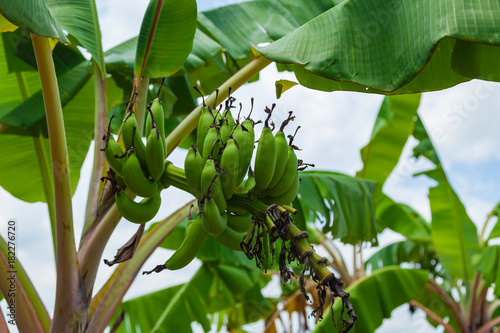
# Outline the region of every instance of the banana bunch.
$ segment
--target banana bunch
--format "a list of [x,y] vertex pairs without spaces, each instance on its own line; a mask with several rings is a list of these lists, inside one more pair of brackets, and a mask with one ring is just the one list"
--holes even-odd
[[166,262],[153,270],[158,272],[164,269],[176,270],[182,268],[193,260],[206,238],[213,235],[222,245],[234,250],[255,253],[265,251],[265,258],[255,254],[256,258],[267,267],[267,253],[273,252],[274,238],[270,240],[271,231],[264,222],[262,214],[258,214],[252,209],[230,204],[244,197],[258,199],[261,211],[272,204],[289,205],[297,194],[299,185],[298,168],[298,161],[292,141],[292,135],[289,143],[282,129],[294,118],[291,113],[274,136],[268,122],[274,109],[265,108],[268,115],[258,143],[253,170],[250,166],[254,150],[255,137],[254,123],[249,116],[241,123],[239,114],[236,121],[231,113],[235,99],[230,96],[223,107],[211,108],[206,105],[202,108],[197,130],[197,143],[189,148],[184,163],[184,170],[176,167],[167,160],[163,180],[164,186],[172,185],[183,187],[198,199],[199,215],[188,223],[184,240],[178,249]]
[[275,106],[274,103],[272,109],[266,108],[268,115],[258,143],[255,159],[254,170],[255,186],[252,191],[263,202],[267,204],[289,205],[297,195],[300,183],[298,172],[299,163],[295,152],[295,148],[292,144],[294,136],[289,136],[291,142],[288,142],[283,130],[287,124],[295,118],[290,110],[288,118],[282,124],[274,136],[269,125],[269,119]]
[[149,116],[146,122],[146,145],[142,140],[138,130],[138,125],[135,114],[130,107],[126,113],[121,130],[124,150],[111,134],[107,133],[103,138],[106,142],[104,153],[109,166],[114,172],[116,182],[121,190],[126,188],[133,194],[144,198],[141,202],[136,202],[123,191],[117,190],[115,194],[115,201],[118,209],[124,218],[135,223],[145,223],[151,220],[159,210],[161,203],[160,191],[165,187],[159,181],[165,170],[164,162],[167,150],[165,141],[164,112],[158,97],[148,106]]

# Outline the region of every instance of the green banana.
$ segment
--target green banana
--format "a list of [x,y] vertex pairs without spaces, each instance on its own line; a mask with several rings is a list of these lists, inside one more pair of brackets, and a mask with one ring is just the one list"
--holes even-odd
[[220,214],[220,211],[215,201],[211,196],[207,196],[204,201],[202,214],[200,213],[203,217],[203,226],[207,233],[214,236],[217,236],[221,234],[227,226],[227,214]]
[[224,113],[222,118],[221,120],[220,131],[220,135],[222,143],[225,144],[229,138],[235,126],[235,121],[229,109],[227,109]]
[[293,147],[288,145],[288,152],[286,166],[283,175],[277,184],[272,188],[262,193],[267,196],[274,197],[278,197],[286,193],[291,187],[298,173],[298,160]]
[[106,148],[100,150],[104,150],[106,160],[111,168],[116,174],[121,175],[122,173],[123,159],[117,157],[121,157],[124,153],[121,147],[117,142],[111,133],[107,138],[107,144]]
[[248,171],[248,176],[244,184],[244,186],[242,192],[243,193],[247,193],[252,189],[255,187],[255,179],[254,174],[251,168]]
[[204,106],[201,111],[201,115],[198,123],[197,134],[197,140],[196,145],[198,148],[200,154],[203,154],[204,142],[209,129],[213,123],[214,121],[214,117],[211,110],[208,106]]
[[208,235],[203,226],[202,220],[204,220],[200,214],[195,220],[189,221],[186,230],[186,234],[183,241],[179,247],[175,252],[165,263],[166,268],[170,270],[176,270],[180,269],[184,267],[192,261],[201,248],[204,242]]
[[276,153],[277,147],[276,140],[270,128],[268,127],[264,127],[261,134],[258,144],[255,159],[254,168],[254,172],[256,187],[260,190],[266,189],[271,181],[273,176],[276,165]]
[[138,158],[133,148],[127,155],[123,163],[122,172],[122,176],[128,189],[135,194],[142,197],[148,197],[152,196],[157,192],[158,188],[156,181],[151,181],[145,176]]
[[200,201],[203,195],[201,191],[201,176],[205,163],[196,146],[192,145],[189,149],[184,162],[184,167],[186,175],[186,179],[191,193]]
[[239,168],[238,179],[237,183],[240,184],[243,180],[249,168],[253,153],[254,148],[255,136],[253,124],[251,120],[246,120],[241,124],[237,125],[233,133],[233,137],[240,148],[239,153]]
[[151,105],[151,114],[152,112],[154,122],[157,128],[158,128],[159,134],[163,149],[163,159],[166,157],[167,151],[166,143],[165,138],[165,117],[163,108],[160,100],[157,96],[153,101]]
[[300,185],[300,181],[298,173],[297,173],[294,178],[291,186],[290,187],[286,192],[279,196],[275,197],[267,197],[262,200],[263,202],[267,204],[288,205],[294,200],[298,192]]
[[220,175],[217,171],[215,165],[215,160],[211,159],[206,160],[206,161],[202,171],[201,178],[201,191],[202,195],[206,195],[210,193],[217,205],[220,211],[223,212],[227,209],[227,203],[223,193],[221,179]]
[[238,251],[242,251],[240,244],[243,240],[245,235],[245,233],[238,232],[233,229],[228,225],[222,233],[217,236],[216,237],[217,241],[226,247],[233,250]]
[[158,211],[161,205],[161,197],[159,192],[157,192],[153,195],[149,197],[145,198],[141,202],[136,202],[129,197],[125,192],[122,191],[115,193],[115,201],[118,209],[124,218],[131,222],[136,223],[142,224],[147,222],[154,218]]
[[158,180],[162,175],[164,171],[164,144],[161,142],[166,140],[162,139],[158,128],[154,127],[151,131],[147,139],[146,151],[146,155],[147,169],[149,174],[154,180]]
[[277,184],[283,175],[286,165],[288,153],[288,143],[286,138],[284,132],[278,131],[275,136],[277,148],[276,153],[276,164],[272,180],[271,181],[268,186],[268,188],[272,188],[277,185]]
[[243,233],[247,231],[251,224],[253,219],[253,214],[251,213],[247,213],[243,215],[239,215],[229,214],[227,215],[227,219],[228,227],[230,227],[237,232],[241,232]]
[[239,168],[239,149],[237,145],[233,139],[229,139],[226,144],[221,156],[221,161],[220,166],[224,171],[221,175],[221,179],[222,187],[225,199],[228,200],[231,198],[237,185],[238,185],[237,180]]
[[203,143],[202,156],[205,161],[207,160],[211,154],[214,160],[219,160],[220,156],[220,150],[222,146],[221,142],[218,128],[214,126],[209,129]]
[[141,138],[138,131],[138,124],[136,118],[135,113],[131,112],[126,115],[126,119],[122,126],[122,138],[125,148],[128,149],[133,146],[134,149],[139,159],[141,166],[146,169],[147,168],[146,155],[146,149],[144,143]]

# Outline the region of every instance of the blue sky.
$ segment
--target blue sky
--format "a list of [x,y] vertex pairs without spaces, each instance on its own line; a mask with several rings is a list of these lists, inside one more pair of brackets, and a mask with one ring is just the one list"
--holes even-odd
[[[419,112],[436,146],[451,183],[464,203],[471,217],[481,227],[485,217],[494,204],[500,200],[500,111],[500,84],[481,81],[473,81],[443,91],[424,94]],[[241,103],[248,105],[251,97],[255,97],[255,115],[267,105],[277,103],[276,121],[285,116],[288,110],[295,110],[297,117],[294,123],[302,126],[295,143],[302,148],[299,157],[307,162],[316,164],[316,169],[325,169],[354,175],[362,166],[359,151],[368,141],[382,97],[377,95],[343,92],[325,93],[296,86],[277,101],[274,94],[274,82],[279,79],[294,79],[293,74],[279,73],[272,65],[261,74],[260,81],[241,88],[233,94]],[[50,312],[54,301],[55,274],[53,265],[48,216],[45,205],[41,203],[29,204],[18,201],[0,187],[0,198],[4,204],[0,216],[4,222],[14,217],[18,224],[18,255],[34,282]],[[136,35],[140,26],[140,12],[144,12],[148,2],[144,0],[128,1],[111,0],[98,2],[104,49],[108,49]],[[431,183],[423,177],[411,177],[414,172],[425,170],[428,165],[422,161],[415,161],[409,157],[416,141],[410,140],[396,169],[390,187],[384,189],[397,201],[408,203],[429,219],[430,215],[427,197],[428,187]],[[125,298],[130,298],[171,285],[179,283],[190,277],[200,265],[195,262],[179,273],[158,274],[145,277],[140,275]],[[87,158],[81,173],[81,180],[73,200],[76,236],[79,240],[92,161]],[[113,258],[115,252],[136,230],[137,226],[121,221],[102,258]],[[169,189],[162,193],[164,203],[157,218],[164,217],[189,200],[190,195]],[[172,252],[159,249],[144,266],[150,268],[164,261]],[[400,319],[388,322],[380,332],[403,332],[398,329],[406,324]],[[100,288],[113,271],[102,264],[95,287]],[[230,3],[235,1],[208,1],[198,1],[201,10]],[[170,159],[177,165],[182,165],[185,152],[181,150],[174,153]],[[381,243],[388,243],[398,238],[389,233],[384,235]],[[6,230],[0,230],[0,235],[5,236]],[[3,309],[6,303],[0,303]],[[419,332],[412,329],[407,332]]]

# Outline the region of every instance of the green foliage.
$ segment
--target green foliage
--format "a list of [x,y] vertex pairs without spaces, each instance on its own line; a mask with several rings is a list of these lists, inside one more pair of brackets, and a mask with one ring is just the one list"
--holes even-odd
[[489,285],[495,284],[494,293],[497,298],[500,298],[500,245],[489,246],[480,256],[474,259],[478,260],[477,265],[478,271],[482,274],[485,281]]
[[389,197],[383,194],[376,207],[376,214],[377,222],[381,230],[388,228],[399,233],[409,239],[422,242],[431,242],[431,229],[430,225],[421,215],[408,205],[397,203]]
[[414,150],[415,157],[423,156],[435,164],[435,168],[422,173],[436,181],[437,185],[429,190],[429,199],[431,204],[432,222],[431,221],[433,243],[444,270],[453,277],[467,280],[472,278],[473,270],[471,263],[471,258],[475,255],[479,254],[481,250],[479,244],[476,226],[469,217],[463,205],[450,184],[444,171],[436,151],[420,119],[416,124],[414,135],[419,142],[418,146]]
[[365,241],[377,244],[377,235],[374,212],[372,204],[372,196],[375,190],[375,183],[367,180],[359,179],[338,173],[323,171],[306,171],[299,173],[301,181],[298,198],[306,221],[320,220],[323,225],[321,230],[325,233],[331,231],[333,236],[340,239],[345,243],[354,244]]

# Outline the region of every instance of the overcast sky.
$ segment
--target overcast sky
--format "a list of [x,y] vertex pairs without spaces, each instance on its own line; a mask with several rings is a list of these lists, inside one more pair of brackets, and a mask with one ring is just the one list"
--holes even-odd
[[[434,142],[453,187],[465,205],[469,214],[479,228],[483,225],[485,217],[500,197],[500,144],[500,84],[481,81],[472,81],[443,91],[423,94],[419,112]],[[292,73],[278,73],[273,64],[261,73],[260,81],[245,86],[236,91],[233,95],[247,107],[251,96],[255,98],[254,116],[266,106],[277,103],[277,118],[285,116],[288,110],[296,111],[295,123],[302,126],[295,143],[302,149],[298,157],[309,163],[314,163],[317,170],[330,170],[353,175],[362,167],[359,151],[368,141],[382,98],[377,95],[343,92],[326,93],[295,87],[277,100],[274,94],[274,82],[280,78],[295,79]],[[0,197],[3,209],[0,213],[1,220],[16,219],[18,228],[17,256],[27,270],[49,311],[54,307],[55,269],[53,262],[48,217],[45,203],[27,204],[16,199],[0,187]],[[430,212],[427,196],[431,182],[424,177],[411,177],[414,172],[424,170],[429,165],[421,161],[415,161],[409,157],[415,142],[411,140],[406,147],[401,160],[384,190],[397,201],[408,203],[430,220]],[[145,0],[127,1],[117,0],[97,1],[104,46],[106,50],[136,35],[140,27],[140,13],[144,12],[147,4]],[[126,299],[182,282],[193,274],[200,265],[195,261],[180,273],[176,272],[138,277],[127,294]],[[82,169],[80,181],[73,200],[76,240],[80,238],[92,161],[87,158]],[[113,235],[102,257],[112,259],[117,250],[137,230],[135,225],[122,221]],[[164,217],[192,198],[187,194],[169,189],[162,192],[163,204],[156,220]],[[410,321],[400,319],[389,321],[379,332],[417,332],[424,319],[418,317]],[[145,263],[145,268],[151,268],[165,261],[172,252],[159,250]],[[114,270],[102,264],[97,278],[96,290],[102,285]],[[198,1],[200,11],[235,1]],[[180,150],[173,153],[170,158],[176,165],[182,165],[185,151]],[[380,240],[383,245],[398,238],[388,231]],[[0,234],[5,238],[7,228],[2,228]],[[405,317],[407,311],[399,311],[398,315]],[[1,302],[1,307],[4,312],[6,302]]]

